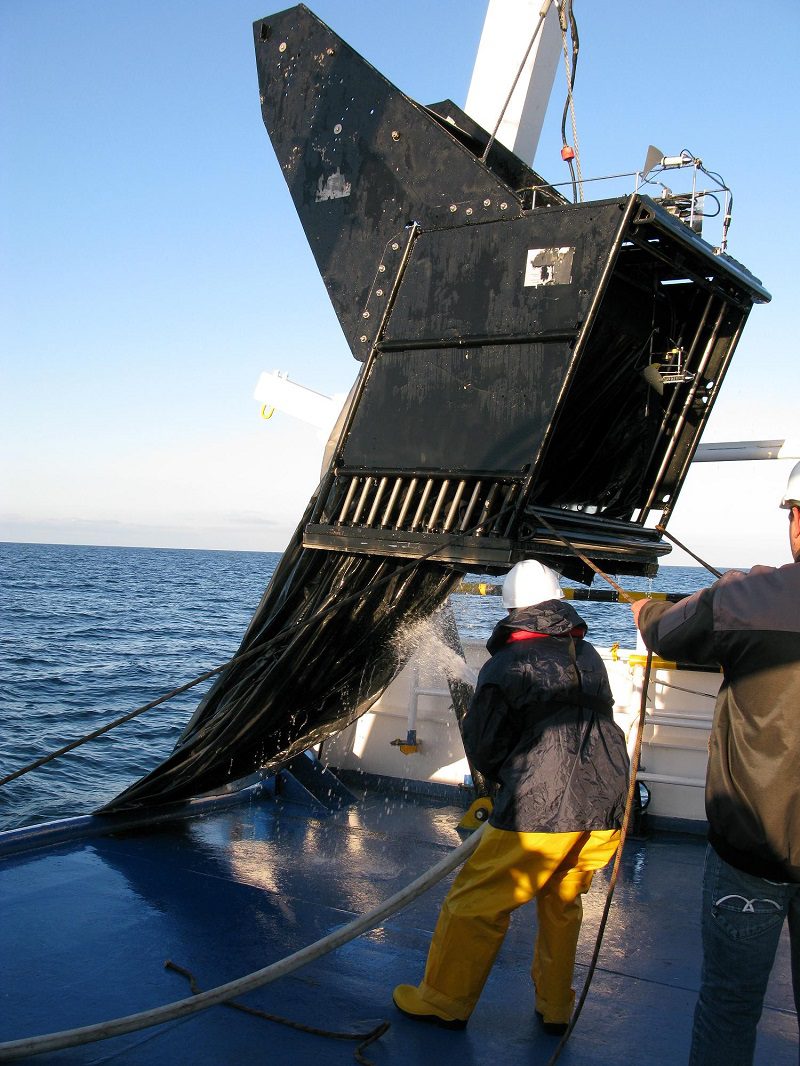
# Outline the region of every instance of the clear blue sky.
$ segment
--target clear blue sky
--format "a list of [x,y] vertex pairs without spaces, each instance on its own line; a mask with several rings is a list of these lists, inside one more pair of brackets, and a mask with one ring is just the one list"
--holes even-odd
[[[274,550],[283,548],[316,482],[322,448],[313,431],[283,415],[261,422],[252,392],[260,371],[278,369],[328,395],[348,390],[357,367],[340,333],[262,125],[250,25],[272,9],[234,0],[3,0],[0,4],[0,339],[3,399],[0,489],[0,538],[9,540]],[[796,214],[799,10],[795,0],[655,3],[575,0],[581,42],[576,101],[584,176],[637,170],[651,141],[670,154],[687,147],[725,177],[736,195],[729,251],[764,281],[775,299],[753,311],[705,439],[798,437],[798,229]],[[464,100],[485,11],[483,0],[408,0],[395,4],[319,0],[309,6],[380,70],[418,101]],[[786,561],[786,520],[775,508],[791,463],[707,464],[693,469],[669,528],[719,566]],[[536,167],[549,181],[565,180],[558,130],[564,82],[560,71]]]

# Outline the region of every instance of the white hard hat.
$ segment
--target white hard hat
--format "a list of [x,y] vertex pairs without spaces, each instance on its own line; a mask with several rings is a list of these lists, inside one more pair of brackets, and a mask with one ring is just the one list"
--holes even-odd
[[789,476],[785,494],[780,504],[781,508],[787,509],[794,505],[800,505],[800,463],[797,463],[793,468]]
[[559,584],[559,574],[536,560],[528,559],[518,563],[509,571],[504,580],[502,598],[504,606],[508,609],[533,606],[550,599],[563,599],[563,593]]

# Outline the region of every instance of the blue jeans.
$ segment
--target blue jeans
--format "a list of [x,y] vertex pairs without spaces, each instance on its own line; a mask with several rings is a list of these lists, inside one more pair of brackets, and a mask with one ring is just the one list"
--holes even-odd
[[743,872],[729,865],[709,846],[706,854],[703,889],[702,931],[703,955],[701,986],[694,1017],[690,1066],[752,1066],[757,1026],[762,1010],[764,996],[784,921],[788,917],[791,944],[792,974],[795,1003],[800,1011],[800,884],[775,883]]

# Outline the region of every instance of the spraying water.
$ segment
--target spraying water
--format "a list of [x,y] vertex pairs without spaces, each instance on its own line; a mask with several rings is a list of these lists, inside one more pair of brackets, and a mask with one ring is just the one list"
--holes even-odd
[[431,617],[423,619],[402,628],[395,639],[395,645],[398,661],[404,662],[413,658],[422,674],[442,674],[449,681],[457,681],[474,688],[477,681],[477,673],[454,648],[451,644],[446,643],[443,631],[447,623],[446,616],[449,608],[443,608]]

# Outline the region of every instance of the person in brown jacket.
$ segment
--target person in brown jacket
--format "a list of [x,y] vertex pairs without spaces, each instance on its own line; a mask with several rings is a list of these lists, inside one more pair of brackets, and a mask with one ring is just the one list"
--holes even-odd
[[722,666],[723,680],[717,699],[711,732],[705,801],[710,834],[704,873],[702,925],[703,953],[701,985],[694,1017],[690,1066],[751,1066],[766,987],[784,922],[788,919],[795,1003],[800,1012],[800,462],[794,468],[781,506],[788,510],[790,547],[794,562],[779,568],[756,566],[747,573],[730,571],[709,587],[674,605],[640,599],[631,608],[647,647],[667,659]]

